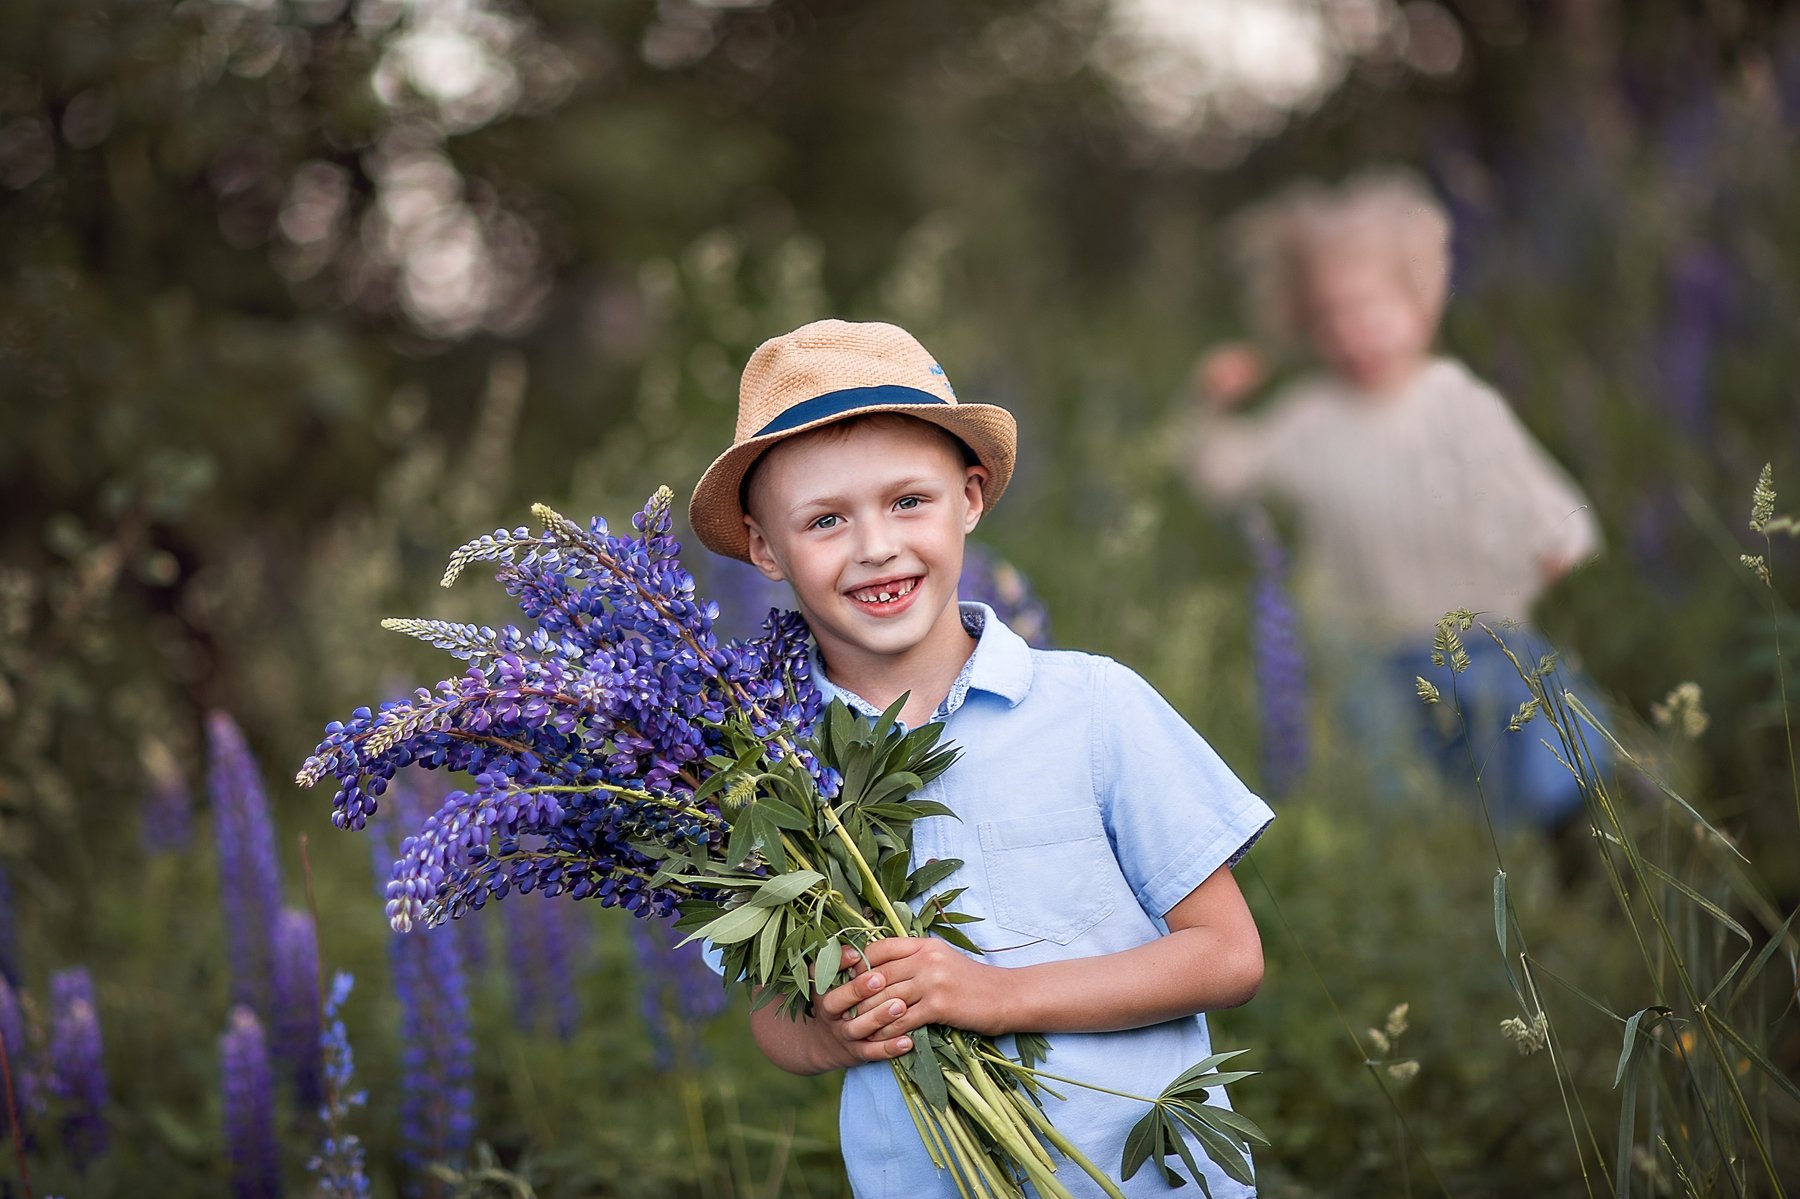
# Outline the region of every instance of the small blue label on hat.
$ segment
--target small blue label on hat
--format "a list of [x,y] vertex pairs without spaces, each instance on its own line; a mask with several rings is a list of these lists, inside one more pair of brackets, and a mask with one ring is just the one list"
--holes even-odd
[[954,398],[955,393],[947,378],[945,371],[940,365],[934,362],[930,367],[930,373],[939,377],[942,381],[944,390]]

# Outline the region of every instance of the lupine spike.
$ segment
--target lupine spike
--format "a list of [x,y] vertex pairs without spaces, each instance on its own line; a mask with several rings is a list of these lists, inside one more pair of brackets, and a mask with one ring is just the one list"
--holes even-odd
[[273,953],[274,1010],[273,1027],[273,1052],[293,1086],[297,1100],[304,1111],[314,1110],[324,1097],[320,1043],[321,1023],[318,971],[318,943],[313,919],[307,912],[285,907],[278,915]]
[[228,1027],[220,1041],[222,1112],[227,1155],[231,1165],[231,1189],[236,1199],[275,1199],[279,1194],[279,1159],[275,1132],[274,1090],[269,1051],[261,1024],[251,1008],[240,1004],[232,1009]]
[[104,1154],[110,1138],[106,1114],[109,1090],[94,986],[88,970],[79,967],[57,972],[51,979],[50,1077],[48,1090],[62,1102],[61,1130],[64,1147],[76,1163],[84,1169]]
[[533,541],[527,529],[521,527],[511,531],[498,529],[492,534],[476,538],[464,544],[452,553],[440,582],[441,587],[450,587],[469,565],[478,561],[497,561],[510,562],[520,545]]
[[208,717],[209,768],[208,787],[213,809],[220,881],[220,891],[232,971],[232,1002],[246,1003],[261,1013],[271,1010],[271,950],[280,903],[280,881],[271,819],[260,773],[239,728],[228,714],[217,710]]
[[335,976],[324,1008],[322,1046],[326,1100],[319,1114],[327,1129],[319,1150],[307,1163],[309,1173],[315,1178],[317,1199],[366,1199],[371,1191],[364,1169],[364,1151],[358,1138],[344,1127],[351,1110],[366,1103],[366,1094],[352,1090],[355,1063],[341,1011],[354,985],[353,975],[340,970]]

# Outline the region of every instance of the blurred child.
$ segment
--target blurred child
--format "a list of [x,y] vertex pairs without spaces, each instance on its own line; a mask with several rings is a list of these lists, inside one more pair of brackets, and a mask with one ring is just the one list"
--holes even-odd
[[[912,1031],[934,1022],[995,1036],[1028,1031],[1049,1034],[1055,1073],[1119,1091],[1153,1095],[1211,1050],[1203,1011],[1245,1003],[1262,980],[1261,940],[1230,870],[1273,815],[1140,676],[1109,658],[1031,648],[986,605],[958,601],[966,538],[1007,486],[1016,450],[1014,420],[1000,407],[958,403],[939,365],[907,332],[891,325],[820,321],[762,344],[744,370],[735,443],[705,473],[689,506],[694,530],[706,546],[788,584],[812,634],[823,692],[872,717],[905,695],[904,724],[940,721],[962,756],[924,792],[957,813],[920,819],[913,828],[913,860],[959,860],[947,884],[962,891],[956,907],[981,921],[963,926],[991,953],[978,959],[937,938],[888,938],[844,958],[855,977],[817,999],[812,1015],[793,1021],[772,1004],[751,1015],[752,1034],[770,1061],[797,1074],[846,1069],[841,1104],[842,1146],[853,1190],[864,1199],[954,1199],[961,1185],[932,1164],[887,1062],[913,1049]],[[1044,1110],[1095,1164],[1114,1170],[1142,1105],[1116,1094],[1064,1085]],[[1130,1197],[1173,1193],[1155,1168],[1141,1170],[1122,1189]],[[1201,1159],[1213,1199],[1252,1193]],[[1101,1194],[1078,1169],[1059,1175],[1075,1195]]]
[[[1301,542],[1297,584],[1319,643],[1342,652],[1347,717],[1359,733],[1398,747],[1394,734],[1426,715],[1415,697],[1414,676],[1434,679],[1449,696],[1448,680],[1428,660],[1434,626],[1448,609],[1469,608],[1491,625],[1526,621],[1540,592],[1601,546],[1597,523],[1582,492],[1523,427],[1504,400],[1455,359],[1432,353],[1449,281],[1448,218],[1439,203],[1409,175],[1382,173],[1363,175],[1334,190],[1305,184],[1247,213],[1238,225],[1255,318],[1271,338],[1303,342],[1323,368],[1285,387],[1254,417],[1230,415],[1262,382],[1260,355],[1238,343],[1204,355],[1194,371],[1198,410],[1186,463],[1194,486],[1208,497],[1230,501],[1267,497],[1286,505],[1298,521]],[[1474,661],[1457,681],[1486,795],[1500,815],[1554,827],[1580,807],[1574,779],[1540,741],[1536,728],[1508,734],[1507,717],[1528,694],[1511,665],[1478,629],[1464,639]],[[1432,733],[1446,766],[1469,778],[1468,746]],[[1527,626],[1504,635],[1530,666],[1542,647]],[[1418,718],[1398,713],[1401,703],[1421,709]]]

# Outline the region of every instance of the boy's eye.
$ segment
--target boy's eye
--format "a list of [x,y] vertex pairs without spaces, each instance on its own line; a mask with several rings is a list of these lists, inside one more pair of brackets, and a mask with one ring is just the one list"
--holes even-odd
[[809,527],[817,529],[828,529],[834,527],[840,518],[836,515],[829,514],[818,517],[814,520]]
[[906,496],[896,502],[896,507],[902,510],[910,510],[915,508],[922,502],[921,497],[915,496]]

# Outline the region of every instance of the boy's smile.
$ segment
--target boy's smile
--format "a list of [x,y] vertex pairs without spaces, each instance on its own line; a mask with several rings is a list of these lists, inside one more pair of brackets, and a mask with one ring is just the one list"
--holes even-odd
[[956,606],[964,539],[982,515],[984,467],[964,466],[948,437],[911,418],[888,416],[823,429],[779,443],[760,460],[749,488],[749,539],[752,562],[768,577],[789,582],[835,682],[882,706],[907,689],[920,700],[941,698],[973,647]]

